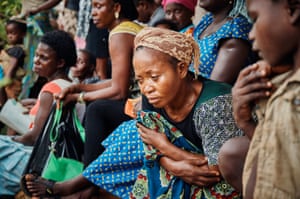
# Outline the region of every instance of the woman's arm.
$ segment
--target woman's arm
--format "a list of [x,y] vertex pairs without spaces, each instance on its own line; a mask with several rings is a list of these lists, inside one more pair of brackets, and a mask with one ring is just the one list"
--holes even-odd
[[234,84],[240,71],[247,64],[247,60],[252,47],[250,45],[247,41],[240,39],[227,39],[220,43],[220,47],[218,53],[217,59],[210,77],[210,79],[218,81],[225,82],[230,84]]
[[40,104],[37,113],[35,117],[34,124],[33,128],[27,133],[21,136],[18,136],[14,138],[14,142],[15,141],[19,142],[25,145],[29,145],[31,146],[34,144],[40,133],[50,113],[53,102],[53,96],[51,93],[47,92],[43,92],[40,96]]
[[[116,99],[114,100],[124,99],[127,97],[129,88],[130,80],[130,76],[132,68],[132,53],[134,36],[129,34],[123,33],[118,34],[114,34],[110,39],[109,49],[111,58],[112,66],[112,78],[109,80],[102,81],[97,84],[91,85],[85,85],[81,84],[72,86],[66,89],[58,95],[58,99],[63,99],[67,97],[67,101],[75,101],[78,99],[79,93],[83,91],[85,92],[84,97],[84,101],[92,101],[98,99]],[[67,96],[71,93],[76,93],[69,96]]]
[[52,8],[58,4],[61,0],[49,0],[41,4],[35,8],[33,8],[27,11],[27,15],[33,15],[43,11],[48,10]]
[[160,159],[160,164],[173,175],[181,178],[188,183],[193,184],[200,186],[207,186],[216,182],[220,181],[220,175],[219,171],[217,167],[209,167],[207,163],[207,158],[201,154],[197,154],[189,152],[177,147],[170,142],[167,138],[165,134],[161,133],[155,131],[145,127],[141,124],[137,123],[138,130],[143,141],[159,150],[162,155]]
[[243,131],[248,137],[251,141],[255,128],[256,128],[256,124],[252,116],[252,109],[256,100],[269,97],[271,94],[272,85],[270,81],[268,81],[267,77],[269,72],[264,69],[259,70],[259,64],[254,64],[248,67],[241,71],[239,75],[236,83],[232,89],[232,97],[233,115],[236,123],[239,128],[243,130]]
[[174,145],[168,140],[167,136],[163,133],[155,132],[157,131],[148,128],[139,123],[137,123],[138,130],[143,141],[144,142],[156,148],[162,155],[171,159],[175,161],[179,161],[185,159],[197,159],[204,160],[206,159],[204,155],[192,153],[184,150]]

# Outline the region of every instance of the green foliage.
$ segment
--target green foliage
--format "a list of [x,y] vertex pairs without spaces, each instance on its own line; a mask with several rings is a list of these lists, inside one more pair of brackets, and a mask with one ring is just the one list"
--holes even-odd
[[4,28],[6,20],[10,18],[11,16],[16,15],[20,12],[21,8],[21,0],[0,0],[0,40],[2,40],[6,41],[5,26]]

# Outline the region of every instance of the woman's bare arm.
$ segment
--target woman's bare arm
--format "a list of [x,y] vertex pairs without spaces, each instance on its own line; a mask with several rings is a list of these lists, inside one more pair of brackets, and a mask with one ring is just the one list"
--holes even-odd
[[222,42],[220,48],[218,52],[218,56],[212,72],[210,78],[214,80],[229,83],[229,84],[233,84],[236,80],[240,71],[247,63],[247,61],[251,48],[250,44],[246,41],[239,39],[229,39]]

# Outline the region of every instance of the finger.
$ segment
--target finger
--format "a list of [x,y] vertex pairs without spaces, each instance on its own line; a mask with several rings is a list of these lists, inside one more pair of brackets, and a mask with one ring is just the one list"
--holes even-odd
[[239,75],[237,79],[237,81],[239,81],[244,78],[244,77],[248,75],[252,72],[258,69],[258,64],[253,64],[249,66],[240,71]]
[[203,186],[208,186],[216,183],[221,181],[221,177],[205,177],[201,176],[198,178],[193,180],[193,184],[197,184],[197,185],[199,184]]
[[247,95],[251,93],[258,92],[262,92],[260,91],[266,92],[271,90],[272,88],[272,83],[270,82],[258,82],[254,83],[251,83],[247,85],[242,88],[234,90],[232,90],[232,94],[234,98],[239,98],[241,96]]
[[265,98],[266,98],[271,95],[271,92],[269,91],[256,91],[258,92],[254,92],[243,96],[239,98],[239,102],[236,103],[244,104],[253,102],[258,99]]
[[257,82],[261,82],[261,78],[262,79],[266,77],[260,72],[254,71],[256,72],[250,73],[249,75],[242,77],[244,78],[240,80],[234,85],[234,89],[237,88],[242,88],[250,84]]

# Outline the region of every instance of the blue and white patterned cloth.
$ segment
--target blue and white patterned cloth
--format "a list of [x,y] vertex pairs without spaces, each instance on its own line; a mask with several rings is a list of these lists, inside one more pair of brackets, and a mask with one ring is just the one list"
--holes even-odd
[[12,141],[11,138],[12,137],[0,135],[0,195],[14,195],[20,191],[20,179],[26,166],[33,148],[22,144]]
[[86,178],[94,184],[119,197],[123,199],[129,198],[129,194],[137,177],[138,173],[141,168],[143,164],[143,155],[144,157],[143,143],[140,138],[136,126],[136,120],[131,120],[123,123],[117,128],[116,128],[108,138],[101,143],[106,149],[103,153],[84,170],[83,175]]
[[[200,64],[199,69],[202,76],[209,79],[215,64],[220,46],[220,42],[225,39],[232,39],[230,38],[241,39],[249,42],[248,36],[249,31],[250,32],[252,25],[246,18],[240,15],[228,21],[224,24],[214,33],[199,39],[199,37],[202,33],[213,21],[213,17],[211,13],[207,13],[209,14],[205,14],[196,27],[194,31],[194,38],[198,44],[200,49]],[[190,70],[193,71],[193,67],[190,67]],[[251,58],[249,56],[249,61]]]

